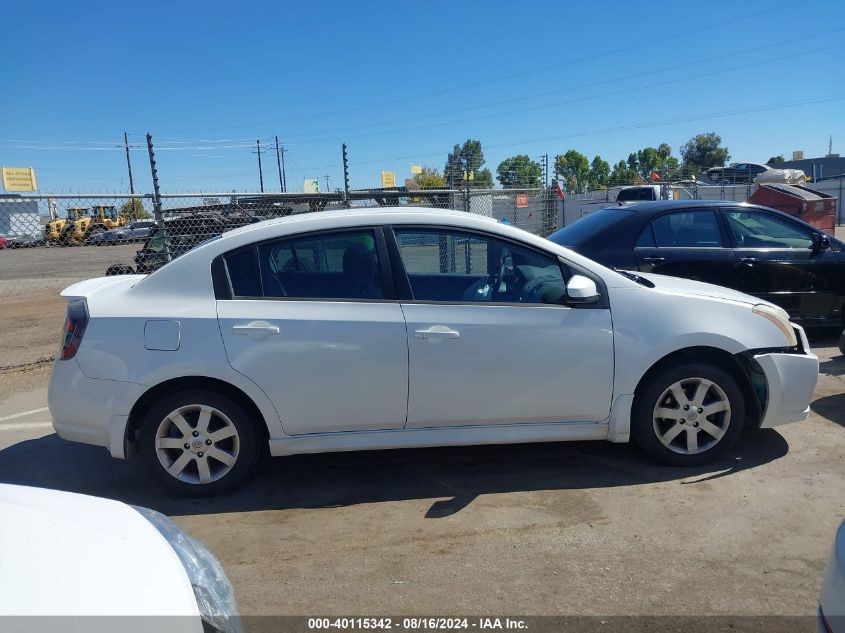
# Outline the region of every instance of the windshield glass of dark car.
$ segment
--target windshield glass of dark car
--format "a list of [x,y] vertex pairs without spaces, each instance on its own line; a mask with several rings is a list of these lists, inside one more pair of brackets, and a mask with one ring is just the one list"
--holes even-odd
[[548,239],[562,246],[575,246],[583,242],[610,227],[625,217],[629,216],[632,212],[622,209],[607,208],[595,212],[580,219],[568,226],[550,235]]

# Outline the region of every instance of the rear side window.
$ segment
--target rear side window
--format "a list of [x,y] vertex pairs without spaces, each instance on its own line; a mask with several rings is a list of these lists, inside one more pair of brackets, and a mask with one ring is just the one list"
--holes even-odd
[[244,251],[237,252],[224,257],[234,295],[243,298],[354,299],[384,299],[374,231],[370,230],[329,233],[285,239],[264,243]]
[[707,210],[693,210],[668,213],[653,220],[652,225],[657,247],[722,247],[723,243],[715,211]]
[[249,249],[225,257],[226,266],[234,295],[244,297],[262,297],[260,280],[254,249]]
[[368,231],[351,231],[285,240],[262,245],[258,250],[264,297],[288,297],[322,299],[384,299],[374,232]]

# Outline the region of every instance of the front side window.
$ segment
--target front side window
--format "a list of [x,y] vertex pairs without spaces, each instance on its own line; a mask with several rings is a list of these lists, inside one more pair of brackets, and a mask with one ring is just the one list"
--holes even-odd
[[[374,233],[371,229],[314,235],[278,240],[227,255],[225,259],[234,294],[243,297],[323,299],[383,299],[383,293]],[[249,268],[239,267],[240,261],[246,261],[242,253],[249,253]],[[252,282],[244,278],[251,277]]]
[[727,209],[726,215],[738,247],[808,249],[812,247],[812,232],[787,220],[760,211],[741,209]]
[[683,248],[698,247],[724,247],[715,211],[705,210],[692,210],[669,213],[656,218],[652,223],[655,239],[658,247],[679,247]]
[[556,258],[501,240],[477,234],[443,230],[398,229],[395,235],[414,299],[423,301],[536,303],[561,304],[565,294],[564,272]]

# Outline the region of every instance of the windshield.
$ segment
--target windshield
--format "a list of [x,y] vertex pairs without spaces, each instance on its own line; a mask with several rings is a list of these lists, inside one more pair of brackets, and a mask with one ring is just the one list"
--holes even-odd
[[550,235],[548,239],[562,246],[576,246],[593,237],[628,216],[632,212],[621,209],[607,208],[593,213],[582,218],[570,225]]

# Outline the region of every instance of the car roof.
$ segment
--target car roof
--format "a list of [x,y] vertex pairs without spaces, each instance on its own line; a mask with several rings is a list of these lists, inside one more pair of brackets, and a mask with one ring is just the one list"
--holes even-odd
[[744,203],[735,202],[727,200],[703,200],[692,199],[688,200],[666,200],[635,202],[624,207],[617,207],[636,212],[655,212],[670,209],[716,207],[723,206],[727,204],[751,206]]

